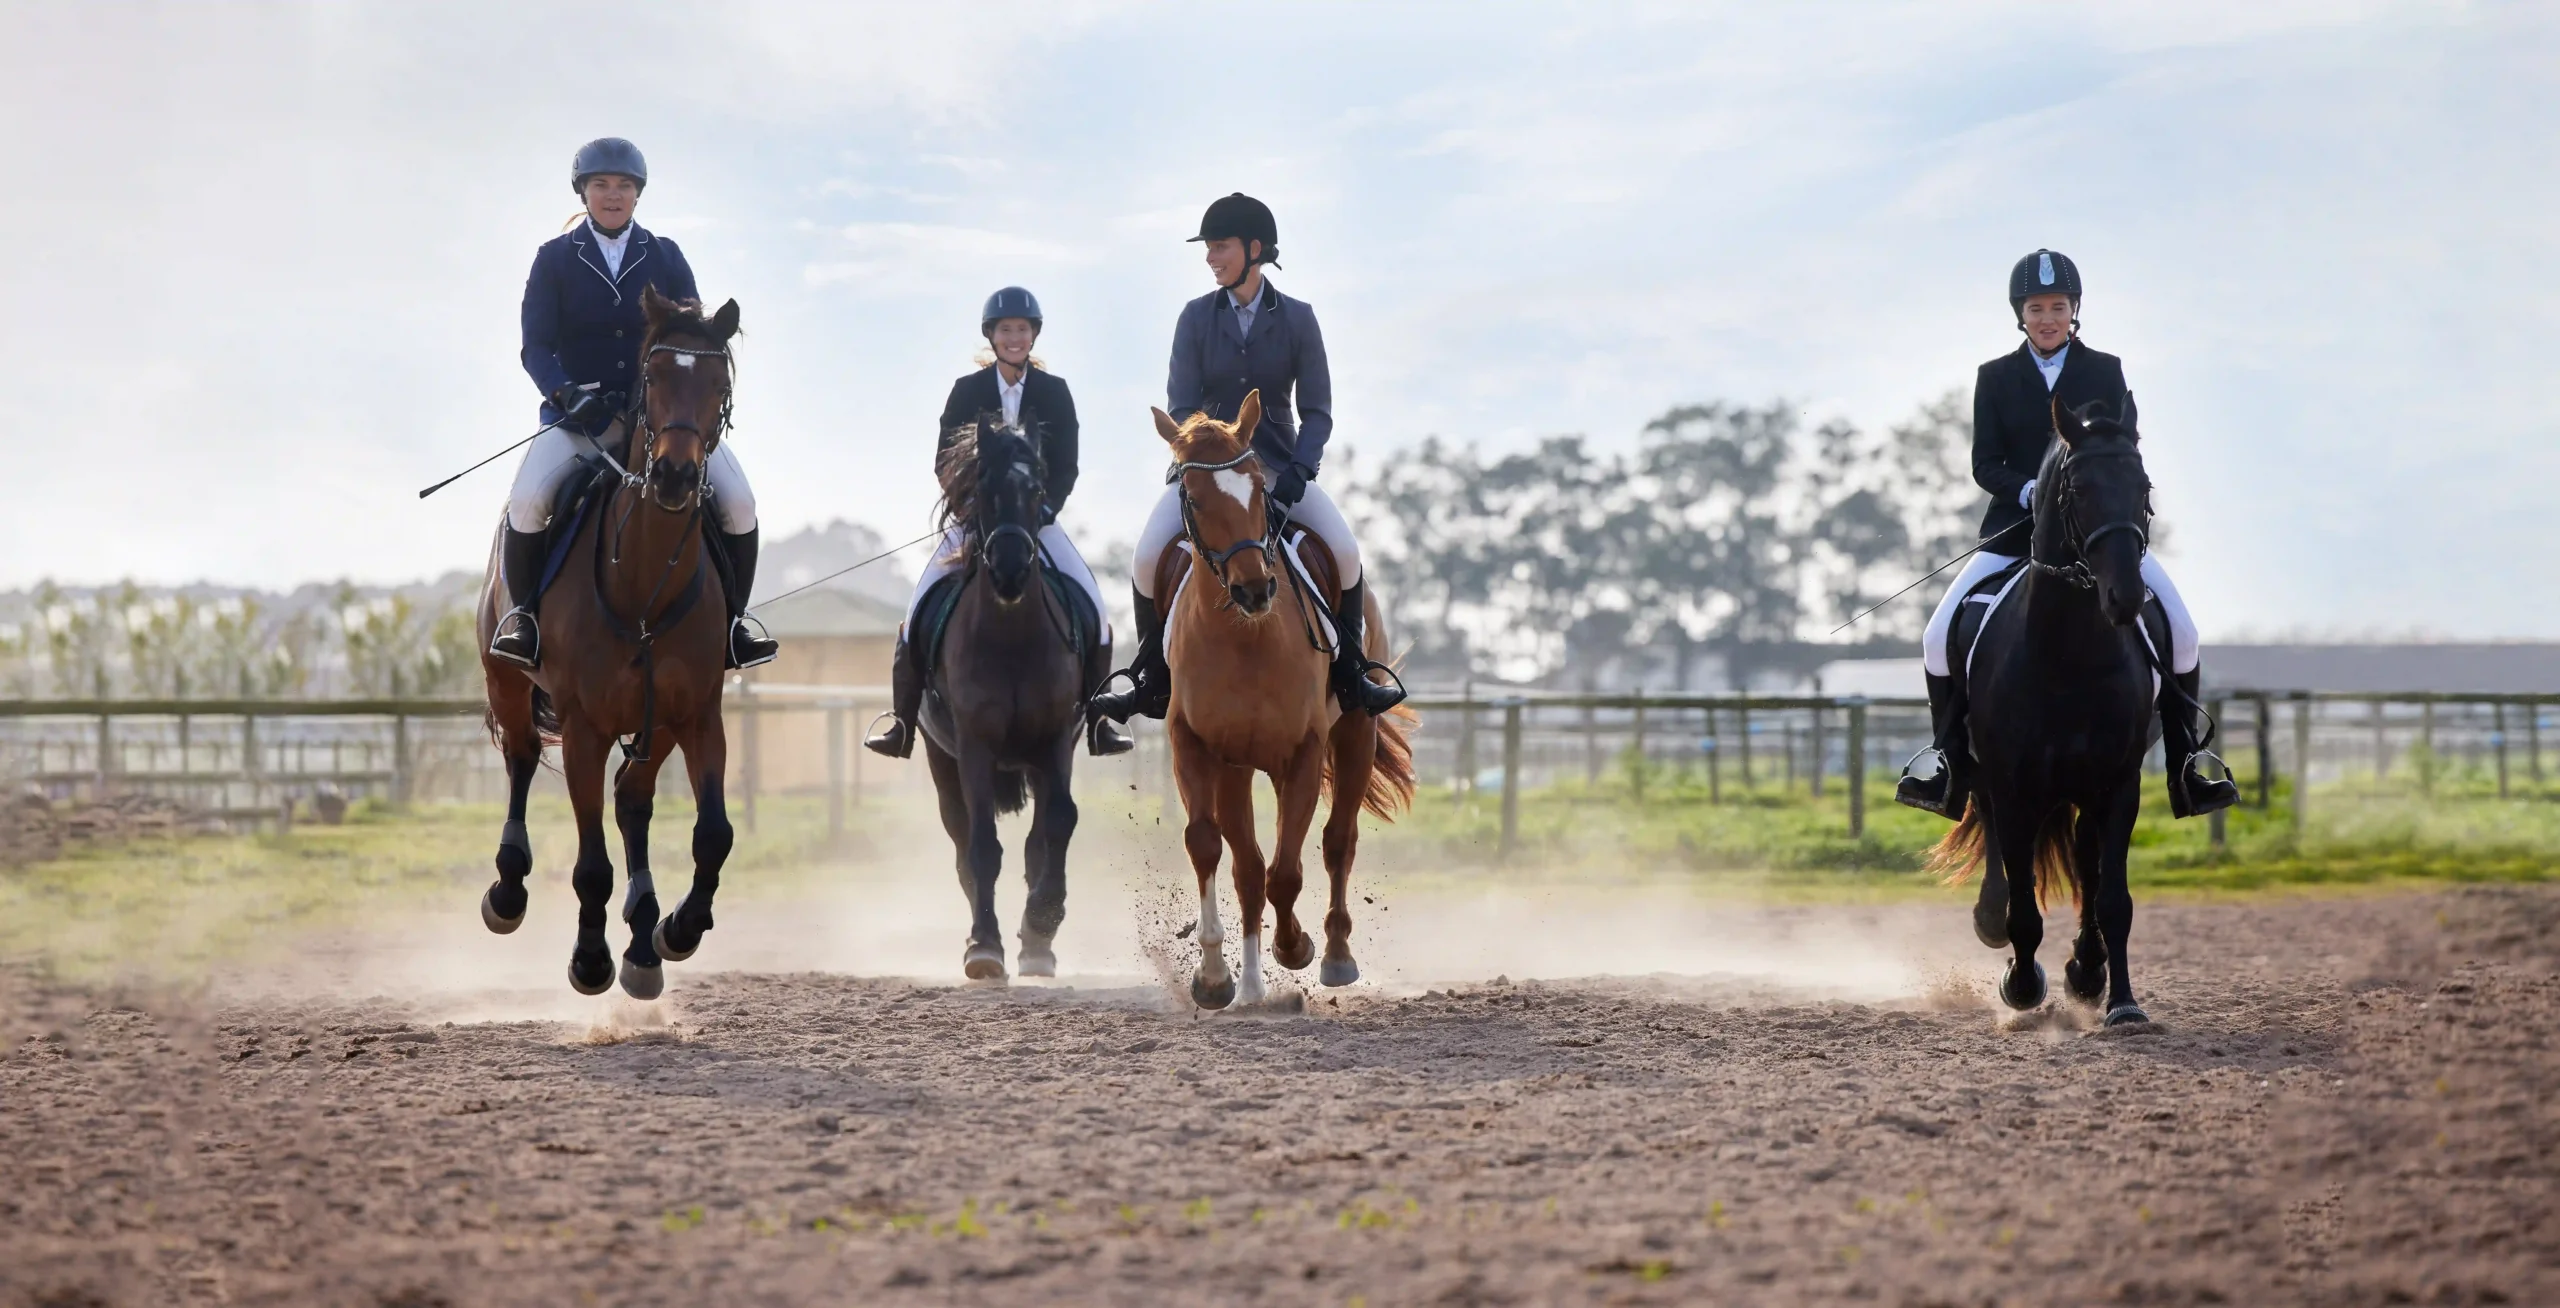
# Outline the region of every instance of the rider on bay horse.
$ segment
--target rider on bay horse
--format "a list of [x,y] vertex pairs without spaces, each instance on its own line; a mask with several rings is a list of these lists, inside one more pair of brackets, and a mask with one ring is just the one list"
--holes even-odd
[[[1037,538],[1052,565],[1086,591],[1096,616],[1106,623],[1100,666],[1108,665],[1107,613],[1097,581],[1056,518],[1078,480],[1079,422],[1069,386],[1030,354],[1044,323],[1041,307],[1029,290],[1009,286],[992,293],[982,308],[981,331],[993,355],[983,368],[956,379],[938,423],[937,457],[948,444],[954,431],[974,422],[983,414],[1001,414],[1004,425],[1021,427],[1038,437],[1046,475],[1045,520]],[[890,757],[906,758],[912,751],[927,670],[913,666],[909,651],[918,609],[934,586],[966,565],[967,551],[962,528],[955,525],[947,531],[916,584],[894,658],[892,721],[864,741],[867,748]],[[1115,723],[1096,720],[1089,744],[1093,754],[1110,755],[1127,752],[1134,743]]]
[[[540,636],[534,614],[557,494],[587,453],[622,442],[647,326],[641,307],[643,290],[652,286],[670,300],[698,300],[694,275],[676,243],[638,226],[631,217],[647,180],[646,161],[632,142],[602,137],[583,145],[572,159],[572,182],[586,209],[571,229],[538,248],[522,302],[522,364],[544,398],[541,421],[551,425],[531,442],[510,491],[502,559],[510,609],[499,622],[489,653],[529,668],[540,664]],[[731,443],[725,439],[716,446],[707,468],[712,505],[728,565],[729,667],[746,668],[773,660],[778,646],[746,625],[746,605],[756,570],[758,539],[755,499]]]
[[[2038,471],[2052,436],[2054,402],[2075,410],[2094,401],[2131,429],[2135,410],[2119,358],[2087,346],[2078,336],[2082,284],[2074,263],[2061,253],[2040,249],[2017,261],[2009,280],[2009,300],[2026,340],[2018,350],[1980,365],[1974,392],[1974,479],[1992,498],[1981,527],[1983,546],[1962,569],[1925,628],[1923,654],[1934,732],[1933,745],[1913,757],[1897,787],[1898,802],[1959,819],[1968,802],[1971,761],[1965,726],[1965,678],[1949,659],[1949,638],[1960,607],[1978,582],[2022,560],[2029,553],[2030,509]],[[2226,777],[2207,776],[2198,737],[2199,643],[2196,626],[2156,554],[2143,553],[2142,579],[2166,612],[2171,633],[2170,677],[2159,698],[2172,813],[2181,818],[2229,807],[2238,801],[2237,787]]]
[[[1405,699],[1401,686],[1372,683],[1367,674],[1378,666],[1363,654],[1363,578],[1359,550],[1348,524],[1315,480],[1333,424],[1329,367],[1318,322],[1310,305],[1280,293],[1265,277],[1261,266],[1279,267],[1275,217],[1264,203],[1237,192],[1211,203],[1193,240],[1202,243],[1218,289],[1186,304],[1177,322],[1169,370],[1167,410],[1177,421],[1201,412],[1218,421],[1234,421],[1245,396],[1259,391],[1262,417],[1251,440],[1264,469],[1267,497],[1324,542],[1335,559],[1344,591],[1333,611],[1338,636],[1331,683],[1341,708],[1383,714]],[[1170,676],[1164,653],[1164,616],[1154,592],[1158,562],[1184,531],[1180,492],[1169,485],[1140,533],[1133,561],[1133,587],[1139,639],[1125,690],[1095,696],[1094,711],[1118,722],[1136,714],[1162,719],[1170,707]]]

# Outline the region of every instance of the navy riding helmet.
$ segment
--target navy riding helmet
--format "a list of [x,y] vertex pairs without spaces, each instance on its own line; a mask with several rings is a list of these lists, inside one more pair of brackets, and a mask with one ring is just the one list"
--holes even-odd
[[982,312],[981,335],[988,334],[996,322],[1006,318],[1026,318],[1037,331],[1043,324],[1042,311],[1036,298],[1027,290],[1018,286],[1008,286],[995,292],[986,299]]
[[572,171],[573,191],[583,194],[584,183],[591,175],[616,174],[631,176],[639,189],[645,190],[648,178],[646,160],[637,147],[626,139],[607,137],[591,141],[580,147],[573,158]]
[[2009,300],[2015,313],[2022,317],[2024,300],[2037,295],[2059,293],[2068,296],[2076,310],[2082,296],[2082,283],[2075,264],[2064,254],[2046,249],[2040,249],[2023,257],[2014,265],[2009,281]]

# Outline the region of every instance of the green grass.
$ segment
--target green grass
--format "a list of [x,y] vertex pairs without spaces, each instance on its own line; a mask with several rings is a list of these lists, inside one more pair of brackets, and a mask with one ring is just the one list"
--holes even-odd
[[[196,975],[208,963],[286,947],[302,929],[368,921],[410,905],[446,907],[488,882],[503,811],[496,805],[423,804],[404,811],[369,802],[356,807],[342,827],[301,825],[286,833],[146,838],[73,847],[62,858],[0,871],[0,960],[42,960],[66,978],[99,979],[138,973],[164,978]],[[813,800],[765,800],[754,836],[742,834],[728,869],[749,874],[805,864],[827,847],[823,808]],[[528,823],[537,853],[537,878],[563,880],[576,848],[574,828],[566,801],[536,799]],[[691,810],[660,804],[654,837],[664,884],[683,885]],[[618,836],[608,836],[617,870],[624,860]]]
[[[1849,836],[1845,790],[1836,777],[1819,800],[1802,787],[1726,785],[1715,803],[1701,779],[1650,768],[1639,801],[1624,762],[1596,785],[1568,783],[1522,793],[1515,864],[1539,868],[1542,874],[1605,878],[1681,871],[1757,893],[1894,894],[1925,890],[1936,883],[1922,868],[1928,849],[1950,829],[1944,820],[1891,802],[1891,773],[1870,773],[1865,833]],[[2427,779],[2353,780],[2316,787],[2305,832],[2294,832],[2291,785],[2279,783],[2266,810],[2248,804],[2227,814],[2227,847],[2212,849],[2208,819],[2171,820],[2161,778],[2151,777],[2129,860],[2136,888],[2223,892],[2278,888],[2552,879],[2560,860],[2560,794],[2515,787],[2512,799],[2497,799],[2493,777],[2444,769]],[[1414,812],[1363,839],[1376,856],[1455,871],[1499,862],[1500,804],[1496,793],[1464,797],[1438,786],[1418,795]]]

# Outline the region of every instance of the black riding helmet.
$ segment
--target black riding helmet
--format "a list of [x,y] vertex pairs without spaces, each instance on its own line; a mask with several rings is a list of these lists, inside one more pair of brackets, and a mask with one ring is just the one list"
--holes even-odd
[[2023,328],[2023,305],[2026,299],[2037,295],[2058,293],[2068,296],[2073,307],[2075,328],[2082,294],[2082,283],[2075,264],[2064,254],[2046,249],[2040,249],[2023,257],[2014,265],[2009,281],[2009,300]]
[[593,140],[580,147],[573,158],[572,171],[573,191],[582,194],[585,181],[592,176],[602,174],[618,174],[632,177],[638,188],[645,191],[648,178],[645,160],[638,148],[626,139],[609,137]]
[[1026,289],[1016,286],[1008,286],[995,292],[986,299],[982,312],[981,331],[982,336],[990,333],[995,323],[1006,318],[1026,318],[1037,331],[1043,324],[1042,311],[1036,298]]
[[[1239,191],[1212,202],[1204,214],[1198,233],[1187,242],[1201,242],[1233,238],[1245,242],[1248,253],[1247,273],[1255,263],[1267,263],[1278,269],[1276,220],[1267,205]],[[1262,251],[1258,257],[1250,255],[1253,241],[1261,241]]]

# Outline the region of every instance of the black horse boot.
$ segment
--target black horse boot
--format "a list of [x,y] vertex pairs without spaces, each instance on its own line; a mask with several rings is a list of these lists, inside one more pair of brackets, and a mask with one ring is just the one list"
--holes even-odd
[[1933,722],[1933,745],[1913,755],[1896,787],[1896,802],[1960,821],[1969,800],[1971,761],[1965,723],[1965,696],[1958,676],[1925,675]]
[[[2162,743],[2168,779],[2168,792],[2173,818],[2187,818],[2235,806],[2241,797],[2224,761],[2200,744],[2196,715],[2200,710],[2200,669],[2178,674],[2165,682],[2158,703],[2162,724]],[[2207,776],[2203,765],[2209,761],[2220,776]]]
[[1115,723],[1124,723],[1134,714],[1162,720],[1170,705],[1170,673],[1164,657],[1164,620],[1152,599],[1132,588],[1139,642],[1131,665],[1105,681],[1125,676],[1131,684],[1127,691],[1097,693],[1090,698],[1090,711]]
[[540,635],[535,615],[542,570],[546,562],[548,532],[521,532],[505,527],[501,556],[502,578],[512,607],[498,621],[489,650],[490,655],[529,669],[538,668],[540,659]]
[[722,534],[722,545],[730,566],[724,580],[728,594],[729,631],[727,645],[727,666],[732,669],[748,669],[774,660],[778,655],[779,643],[763,632],[762,624],[746,611],[755,579],[760,532],[752,529],[739,535]]
[[1337,638],[1335,656],[1331,669],[1333,690],[1344,711],[1360,710],[1374,717],[1390,711],[1405,700],[1407,693],[1399,681],[1384,685],[1368,679],[1372,670],[1385,670],[1394,675],[1385,665],[1366,658],[1364,641],[1365,583],[1355,583],[1343,591],[1333,613]]
[[911,658],[906,632],[903,626],[893,658],[892,678],[893,700],[889,725],[865,738],[864,747],[887,757],[903,759],[911,756],[916,730],[915,724],[921,707],[922,679]]
[[1093,694],[1109,678],[1111,645],[1098,638],[1087,650],[1083,668],[1084,683],[1088,687],[1086,706],[1088,751],[1092,756],[1105,757],[1127,753],[1134,749],[1134,740],[1119,724],[1093,710]]

